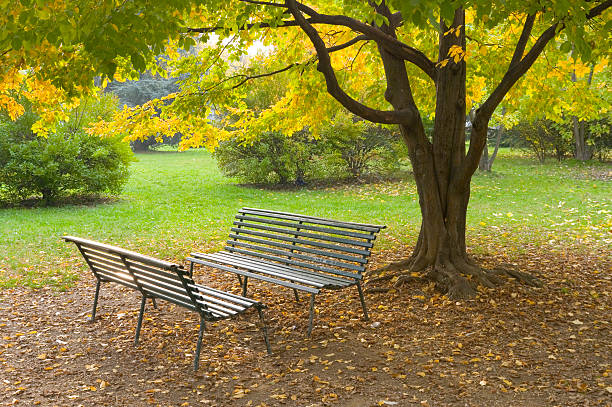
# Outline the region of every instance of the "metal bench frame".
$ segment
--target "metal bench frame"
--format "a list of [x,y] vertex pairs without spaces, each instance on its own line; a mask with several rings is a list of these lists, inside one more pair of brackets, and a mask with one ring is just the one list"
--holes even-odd
[[161,299],[183,307],[198,313],[200,317],[200,324],[193,369],[198,370],[200,353],[206,320],[210,322],[234,317],[251,308],[256,308],[262,324],[262,330],[268,354],[271,353],[264,313],[265,305],[257,301],[195,283],[188,272],[179,265],[106,244],[71,236],[62,236],[65,241],[74,242],[97,280],[91,322],[95,320],[101,282],[114,282],[140,292],[142,296],[134,343],[138,344],[146,302],[149,297],[157,308],[156,299]]
[[187,259],[190,263],[190,276],[196,264],[236,274],[242,287],[242,296],[246,295],[248,280],[252,278],[293,289],[296,301],[299,301],[298,290],[310,294],[308,336],[312,331],[314,315],[315,296],[323,289],[340,289],[356,285],[365,320],[369,319],[361,285],[362,274],[365,270],[376,235],[385,226],[341,221],[291,213],[252,208],[241,208],[235,218],[224,251],[209,254],[194,252]]

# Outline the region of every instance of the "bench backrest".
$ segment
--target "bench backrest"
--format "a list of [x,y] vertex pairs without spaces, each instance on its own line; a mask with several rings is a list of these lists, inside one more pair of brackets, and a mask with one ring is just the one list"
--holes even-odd
[[251,208],[241,208],[236,216],[225,249],[230,252],[261,258],[281,263],[293,267],[314,270],[359,279],[366,266],[376,235],[384,226],[339,221],[290,213]]
[[193,290],[194,283],[187,271],[179,265],[154,258],[114,246],[72,236],[63,236],[64,240],[74,242],[83,256],[86,262],[98,280],[115,282],[139,291],[144,295],[162,299],[200,313],[208,314],[205,304],[200,301],[199,294]]

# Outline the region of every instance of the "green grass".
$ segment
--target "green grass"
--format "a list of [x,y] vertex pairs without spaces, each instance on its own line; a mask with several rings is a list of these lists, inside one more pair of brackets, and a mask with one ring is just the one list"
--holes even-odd
[[[242,206],[262,207],[353,221],[387,225],[376,248],[391,248],[415,242],[420,220],[416,189],[412,180],[376,184],[276,191],[244,187],[221,175],[207,151],[164,152],[137,155],[139,161],[132,165],[130,181],[117,201],[95,206],[76,206],[23,209],[0,209],[0,287],[53,285],[62,288],[68,286],[82,272],[75,247],[60,240],[61,235],[70,234],[118,245],[179,262],[192,250],[210,251],[221,248],[234,214]],[[553,250],[573,249],[601,253],[609,251],[611,245],[612,209],[610,205],[611,189],[610,182],[597,178],[596,174],[606,174],[609,180],[610,166],[596,163],[584,164],[573,161],[541,164],[510,151],[502,151],[495,162],[493,174],[475,174],[468,216],[468,244],[473,252],[494,254],[500,252],[509,257],[534,245],[546,246]]]

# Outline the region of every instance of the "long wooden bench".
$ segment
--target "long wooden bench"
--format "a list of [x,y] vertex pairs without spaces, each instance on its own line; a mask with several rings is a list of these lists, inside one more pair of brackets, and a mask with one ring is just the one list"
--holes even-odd
[[180,265],[168,262],[117,247],[73,236],[62,236],[65,241],[75,243],[97,280],[91,320],[94,322],[101,282],[114,282],[140,292],[142,297],[135,338],[135,346],[138,342],[145,308],[146,299],[150,298],[156,307],[155,299],[161,299],[196,312],[200,315],[200,325],[194,363],[194,370],[198,369],[201,346],[206,321],[215,321],[234,317],[254,307],[258,312],[268,353],[271,353],[263,310],[265,306],[260,302],[195,283],[188,272]]
[[357,288],[365,320],[368,316],[361,284],[362,274],[365,270],[377,233],[386,226],[340,221],[291,213],[251,208],[241,208],[236,216],[224,251],[210,254],[195,252],[189,258],[191,275],[196,264],[236,274],[242,287],[242,296],[246,295],[248,280],[251,278],[293,289],[296,300],[299,300],[298,290],[310,295],[310,308],[308,334],[311,335],[314,313],[315,296],[323,289],[337,290],[352,286]]

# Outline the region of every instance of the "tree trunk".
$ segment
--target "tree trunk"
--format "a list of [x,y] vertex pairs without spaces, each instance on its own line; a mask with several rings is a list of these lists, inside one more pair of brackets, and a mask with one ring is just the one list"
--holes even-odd
[[479,170],[482,171],[490,171],[489,160],[488,150],[488,146],[489,145],[485,144],[481,158],[479,164]]
[[[421,230],[415,249],[410,259],[390,267],[394,269],[407,268],[410,272],[428,270],[426,277],[436,282],[440,289],[454,299],[467,298],[476,295],[475,287],[462,275],[471,275],[473,282],[493,287],[495,281],[468,259],[465,240],[466,216],[470,192],[471,177],[476,167],[469,171],[468,176],[461,176],[465,170],[465,121],[466,69],[464,61],[456,62],[452,60],[438,72],[436,98],[437,102],[434,127],[431,142],[425,133],[422,121],[412,126],[400,125],[400,131],[407,145],[418,192],[422,218]],[[443,34],[450,29],[441,23],[439,60],[446,59],[452,45],[465,47],[464,32],[460,36]],[[388,89],[388,99],[396,109],[412,104],[411,98],[405,98],[403,105],[401,98],[411,92],[402,91],[397,85]],[[456,13],[452,26],[463,31],[464,13],[460,8]],[[388,80],[394,78],[390,63],[382,51]]]
[[587,145],[585,136],[586,132],[585,123],[584,121],[579,121],[577,117],[573,116],[572,119],[573,125],[572,129],[575,142],[575,157],[577,160],[584,161],[590,160],[592,157],[592,149]]
[[[593,155],[592,149],[591,149],[586,142],[586,124],[584,121],[580,121],[577,116],[572,116],[572,131],[575,143],[575,159],[582,161],[586,161],[591,159]],[[591,84],[594,72],[594,65],[591,65],[590,73],[586,83],[590,86]],[[571,75],[572,82],[577,82],[577,77],[575,71]]]

